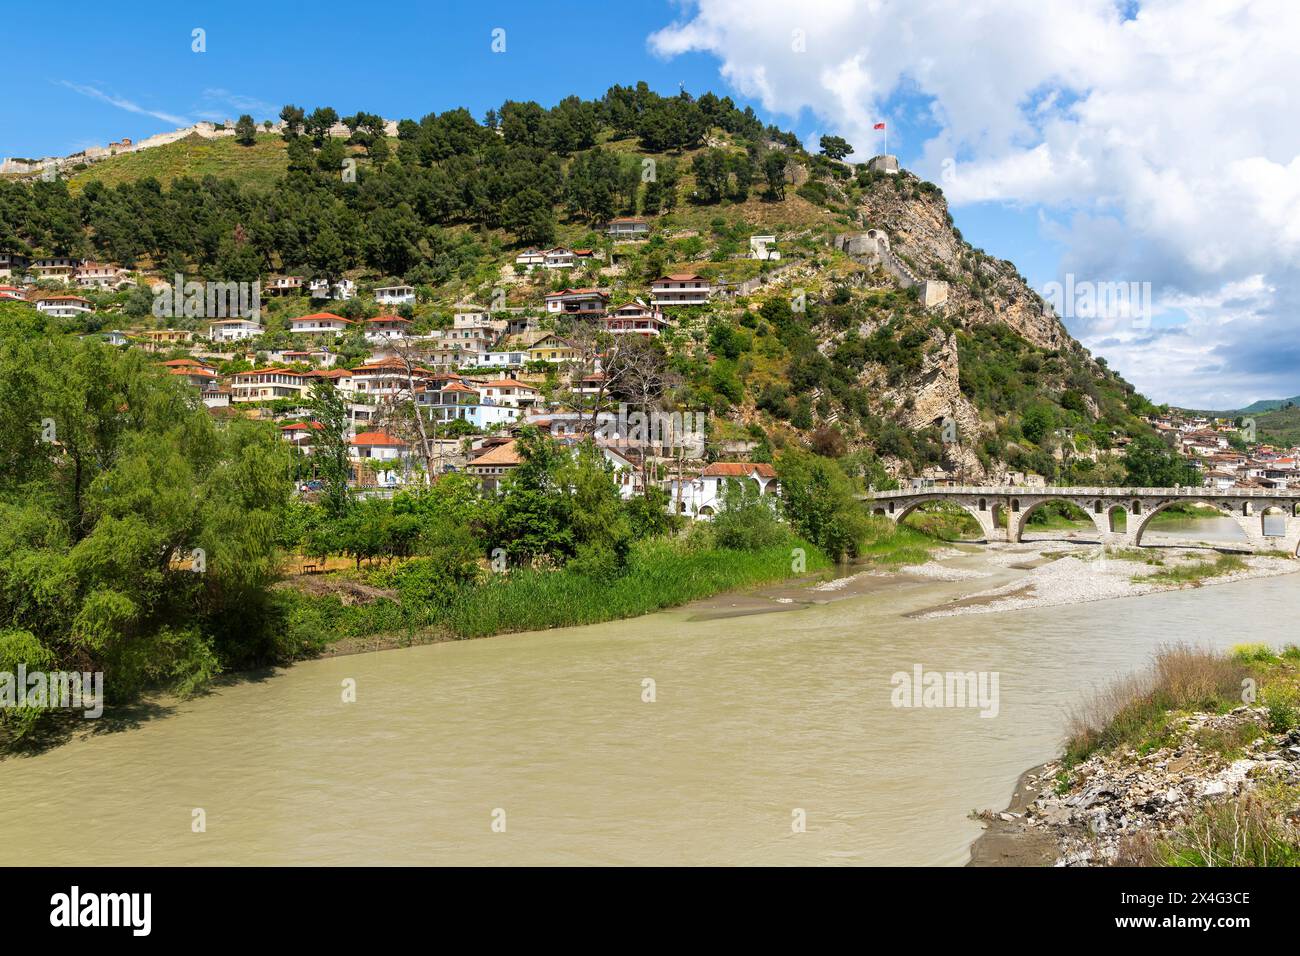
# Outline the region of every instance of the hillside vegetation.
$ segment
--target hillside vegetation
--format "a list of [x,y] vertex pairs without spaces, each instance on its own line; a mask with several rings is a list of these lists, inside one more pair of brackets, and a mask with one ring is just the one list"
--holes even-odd
[[264,133],[258,135],[253,147],[243,146],[230,137],[211,139],[193,135],[173,143],[131,153],[123,153],[89,165],[73,174],[69,181],[70,192],[75,195],[92,182],[114,186],[151,179],[167,187],[180,178],[202,179],[207,176],[230,180],[239,184],[268,187],[284,176],[288,165],[284,141],[277,135]]
[[[420,303],[408,311],[417,331],[445,327],[455,302],[490,302],[503,292],[508,306],[537,310],[544,292],[567,285],[607,287],[614,306],[645,294],[649,280],[668,271],[697,272],[715,283],[772,280],[748,295],[674,312],[674,327],[662,339],[684,406],[712,410],[711,440],[752,442],[754,458],[769,459],[793,441],[843,459],[851,473],[873,484],[934,468],[972,479],[1014,471],[1103,484],[1126,475],[1116,444],[1145,432],[1146,400],[1072,339],[1013,265],[970,246],[955,228],[940,188],[905,171],[892,176],[840,161],[848,145],[831,137],[820,156],[724,97],[662,97],[642,85],[612,88],[598,101],[569,97],[552,108],[509,101],[479,121],[462,108],[399,123],[395,148],[372,113],[343,118],[354,134],[346,140],[327,135],[339,118],[331,108],[284,108],[284,135],[183,143],[104,161],[66,182],[0,182],[0,247],[27,253],[82,255],[164,274],[249,282],[277,272],[356,280],[363,289],[397,278],[418,288]],[[849,256],[834,246],[836,233],[883,229],[896,259],[918,276],[948,283],[948,302],[928,309],[877,262]],[[596,249],[596,260],[563,275],[520,276],[511,265],[519,248],[557,244]],[[319,307],[303,297],[267,302],[262,347],[286,344],[286,319]],[[608,218],[640,213],[653,223],[648,241],[614,244],[603,231]],[[139,324],[151,324],[147,295],[124,295],[100,304]],[[748,237],[775,233],[783,257],[779,264],[748,259]],[[363,298],[336,307],[351,318],[379,312]],[[360,359],[365,343],[343,342],[344,354]],[[90,331],[106,320],[102,312],[72,331]],[[340,174],[351,159],[356,178]]]

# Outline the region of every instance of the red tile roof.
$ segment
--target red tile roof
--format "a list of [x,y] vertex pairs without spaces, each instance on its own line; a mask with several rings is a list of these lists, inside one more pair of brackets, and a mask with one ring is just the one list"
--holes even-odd
[[325,312],[321,312],[295,318],[290,320],[292,322],[298,322],[308,320],[336,320],[348,324],[354,324],[353,321],[332,313]]
[[467,467],[473,468],[481,466],[512,466],[517,465],[522,461],[516,450],[516,443],[513,439],[503,444],[498,445],[477,458],[470,460]]
[[499,379],[482,384],[484,388],[491,387],[499,388],[508,387],[518,387],[534,391],[539,391],[536,387],[527,384],[514,379]]
[[352,438],[350,444],[357,446],[383,446],[406,447],[407,443],[382,431],[371,431],[358,434]]
[[701,474],[702,477],[748,477],[755,473],[764,478],[776,478],[775,468],[769,463],[715,462],[707,466]]
[[573,295],[596,295],[608,299],[608,294],[597,288],[567,288],[556,292],[550,293],[545,296],[547,299]]

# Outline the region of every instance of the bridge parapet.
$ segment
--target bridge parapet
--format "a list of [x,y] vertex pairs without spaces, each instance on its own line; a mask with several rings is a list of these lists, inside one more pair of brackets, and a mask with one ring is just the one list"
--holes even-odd
[[[1300,489],[1272,489],[1184,487],[1115,487],[994,485],[990,486],[934,486],[897,489],[858,496],[876,513],[898,523],[922,504],[946,500],[962,508],[979,523],[987,540],[1020,541],[1029,516],[1036,508],[1052,500],[1075,500],[1089,517],[1103,542],[1138,547],[1151,519],[1161,511],[1182,501],[1207,503],[1238,524],[1250,546],[1258,550],[1284,550],[1293,557],[1300,548]],[[1284,530],[1280,534],[1265,521],[1270,511],[1280,512]],[[1123,512],[1124,530],[1117,530],[1117,514]]]
[[1157,496],[1163,497],[1256,498],[1288,498],[1300,500],[1300,489],[1250,489],[1232,488],[1219,490],[1205,487],[1096,487],[1074,486],[1003,486],[936,486],[875,491],[859,497],[863,499],[903,498],[919,495],[969,495],[973,494],[1007,496],[1101,497],[1110,498]]

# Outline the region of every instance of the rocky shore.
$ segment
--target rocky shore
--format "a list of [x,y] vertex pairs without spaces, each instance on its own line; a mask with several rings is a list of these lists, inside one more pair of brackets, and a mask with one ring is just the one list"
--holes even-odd
[[[1144,864],[1154,843],[1187,826],[1215,804],[1233,801],[1275,785],[1300,787],[1300,728],[1280,734],[1268,733],[1266,708],[1242,706],[1226,714],[1195,713],[1175,720],[1177,742],[1143,755],[1131,749],[1097,754],[1069,769],[1060,759],[1034,768],[1021,777],[1010,805],[1003,812],[982,811],[975,815],[988,827],[972,847],[971,866],[1095,866]],[[1295,802],[1288,817],[1279,821],[1300,842],[1300,802]],[[1239,755],[1227,756],[1213,745],[1220,740],[1246,740]]]

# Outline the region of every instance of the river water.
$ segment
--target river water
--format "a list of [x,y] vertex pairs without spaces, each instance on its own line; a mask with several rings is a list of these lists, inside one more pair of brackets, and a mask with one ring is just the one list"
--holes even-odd
[[[765,614],[724,617],[694,607],[603,625],[412,648],[308,662],[264,677],[234,682],[126,730],[91,735],[35,756],[0,761],[0,864],[963,864],[980,827],[967,818],[971,809],[1004,807],[1020,772],[1057,754],[1068,708],[1096,685],[1146,662],[1159,643],[1182,639],[1221,647],[1256,638],[1249,622],[1294,620],[1300,609],[1296,579],[1285,576],[1092,604],[922,620],[903,616],[973,589],[971,582],[902,581],[872,593]],[[988,719],[973,709],[910,709],[891,706],[891,674],[925,670],[999,673],[998,714]],[[1004,569],[977,583],[980,588],[1012,579],[1020,572]],[[343,702],[343,681],[356,680],[356,702]],[[205,814],[206,832],[192,832],[195,809]],[[654,680],[655,701],[642,701],[646,678]],[[792,832],[796,811],[806,818],[806,832]],[[987,568],[980,555],[954,563]]]

